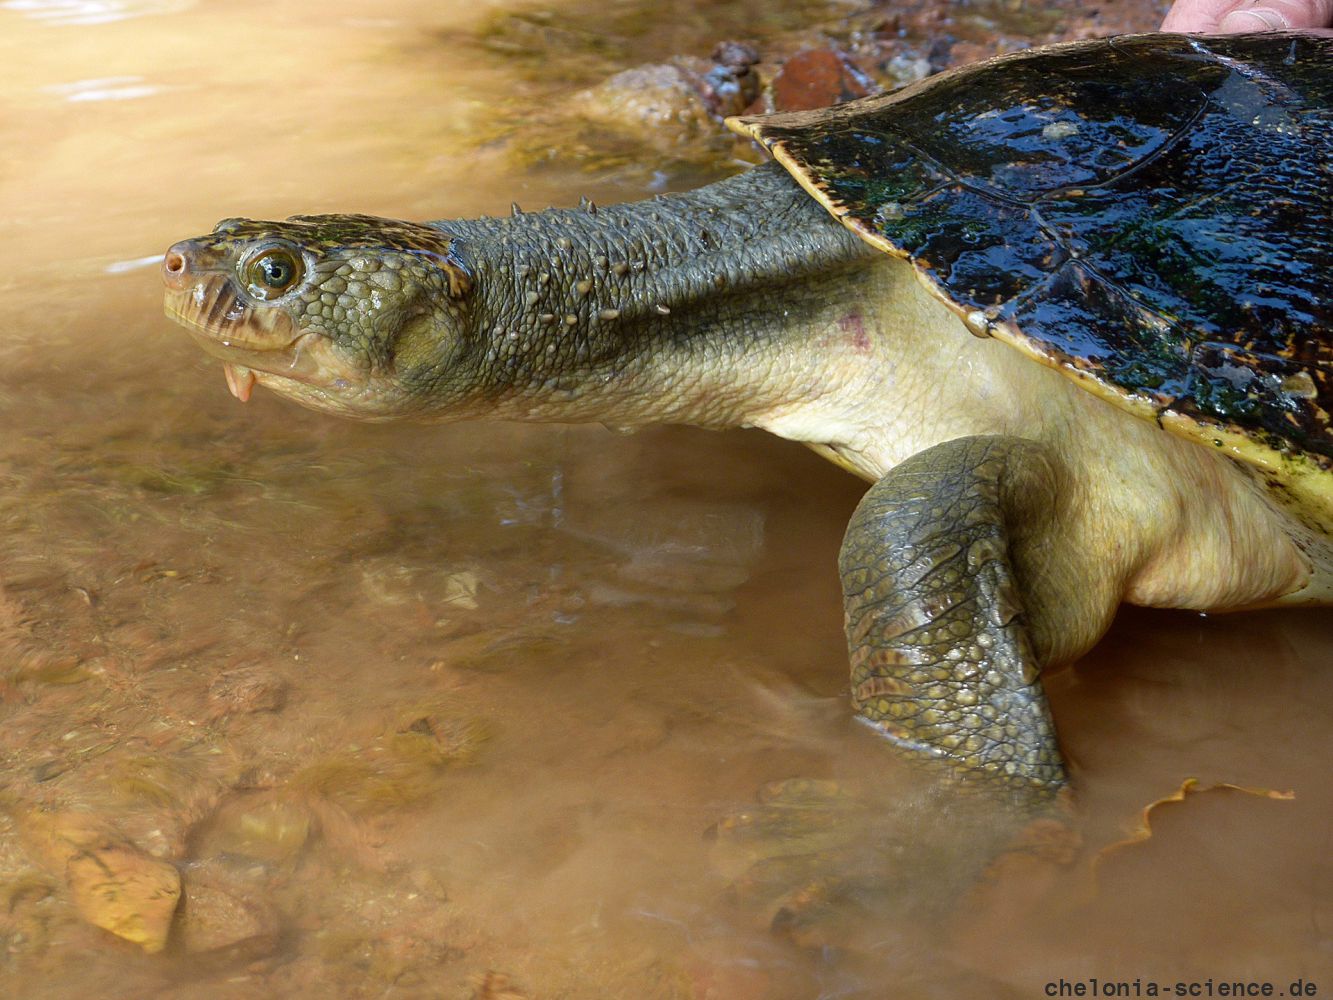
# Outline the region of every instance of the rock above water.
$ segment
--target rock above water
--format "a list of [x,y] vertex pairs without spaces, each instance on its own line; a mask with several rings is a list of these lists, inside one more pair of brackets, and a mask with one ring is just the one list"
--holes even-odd
[[831,49],[806,49],[795,54],[786,61],[771,84],[771,91],[773,110],[788,111],[816,109],[870,95],[880,89],[867,76],[856,68],[844,54]]

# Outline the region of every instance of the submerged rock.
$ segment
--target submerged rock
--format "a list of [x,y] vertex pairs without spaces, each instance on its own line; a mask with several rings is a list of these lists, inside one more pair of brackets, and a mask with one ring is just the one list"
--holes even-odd
[[230,951],[254,957],[271,952],[278,944],[280,927],[275,912],[269,907],[212,884],[190,880],[186,885],[176,929],[177,944],[189,954],[213,954]]
[[44,813],[39,811],[29,815],[19,829],[25,846],[54,873],[61,875],[77,911],[85,921],[142,947],[148,953],[160,952],[166,945],[182,888],[179,874],[174,864],[147,854],[92,817],[74,813]]
[[294,798],[262,794],[246,795],[223,804],[205,826],[196,839],[194,854],[199,857],[229,855],[271,865],[285,864],[296,859],[318,830],[312,811]]
[[127,844],[106,844],[77,852],[67,862],[65,878],[72,897],[81,916],[90,923],[140,946],[148,953],[157,953],[165,947],[181,892],[180,876],[175,867],[167,862],[148,856]]
[[209,709],[209,718],[214,720],[233,715],[259,713],[277,713],[286,705],[289,687],[285,679],[265,665],[254,665],[227,670],[217,675],[208,686],[207,697]]

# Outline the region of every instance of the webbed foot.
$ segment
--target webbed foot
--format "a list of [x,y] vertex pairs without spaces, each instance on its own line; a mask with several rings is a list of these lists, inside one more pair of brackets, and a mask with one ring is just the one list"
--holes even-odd
[[1002,801],[953,784],[934,784],[924,788],[871,791],[824,779],[789,779],[771,782],[760,789],[754,806],[726,815],[707,834],[714,840],[713,863],[728,880],[732,902],[758,924],[804,948],[829,948],[851,953],[875,951],[892,928],[917,927],[924,931],[951,919],[965,897],[985,881],[992,868],[1006,869],[1014,863],[1042,865],[1066,860],[1073,834],[1055,807],[1031,811],[1027,802]]

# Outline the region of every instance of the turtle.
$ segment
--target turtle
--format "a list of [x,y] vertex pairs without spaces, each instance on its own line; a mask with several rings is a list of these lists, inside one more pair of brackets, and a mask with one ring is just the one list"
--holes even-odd
[[424,223],[348,214],[294,216],[282,222],[231,218],[165,252],[166,312],[223,364],[231,392],[244,402],[257,384],[318,410],[358,419],[590,421],[625,430],[656,423],[758,427],[805,444],[871,484],[852,517],[839,555],[854,712],[901,756],[996,793],[1046,801],[1070,783],[1042,686],[1043,673],[1089,651],[1123,602],[1212,612],[1333,603],[1333,196],[1333,38],[1287,33],[1210,37],[1152,33],[1048,45],[953,69],[899,90],[825,109],[727,120],[772,155],[766,162],[706,186],[636,202]]

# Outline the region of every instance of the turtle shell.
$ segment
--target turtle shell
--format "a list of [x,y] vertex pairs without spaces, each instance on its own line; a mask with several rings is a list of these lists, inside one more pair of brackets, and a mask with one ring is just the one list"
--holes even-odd
[[1304,495],[1298,506],[1319,508],[1318,520],[1333,525],[1333,305],[1333,36],[1267,33],[1213,38],[1151,34],[1049,46],[963,67],[893,93],[818,111],[734,119],[728,124],[765,145],[819,201],[870,244],[912,261],[919,276],[979,334],[1001,338],[1121,407],[1267,471],[1270,483]]

